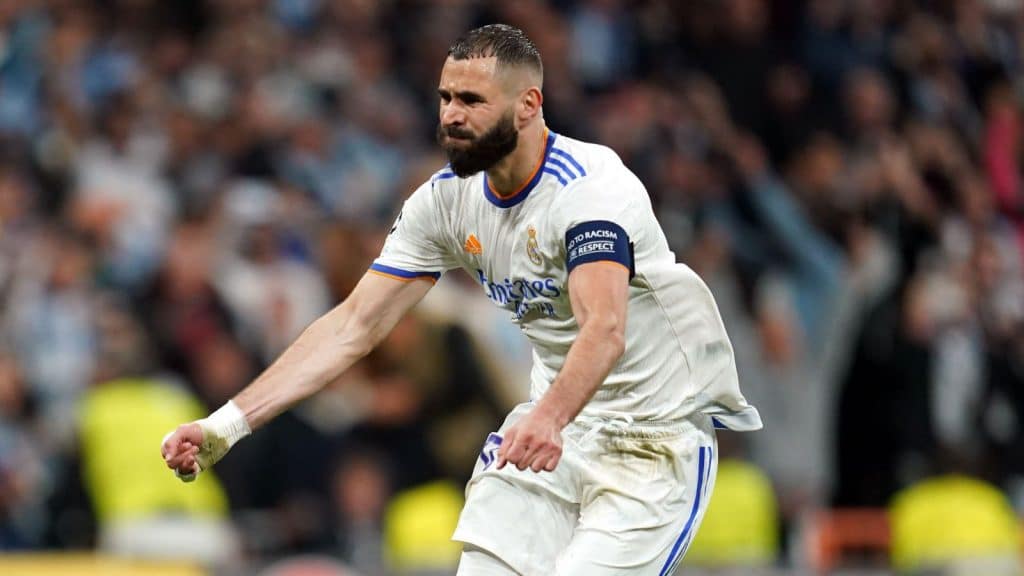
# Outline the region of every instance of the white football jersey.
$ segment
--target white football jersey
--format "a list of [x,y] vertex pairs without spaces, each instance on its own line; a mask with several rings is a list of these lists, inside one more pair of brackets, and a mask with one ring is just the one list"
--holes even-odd
[[732,347],[709,289],[691,269],[676,261],[656,218],[644,186],[611,149],[548,132],[545,151],[529,181],[514,195],[500,198],[489,185],[485,172],[461,179],[446,167],[417,189],[407,201],[371,271],[401,279],[436,278],[449,269],[464,268],[480,285],[488,298],[507,311],[532,344],[531,399],[543,396],[563,365],[579,329],[572,311],[568,291],[568,273],[579,264],[597,261],[617,262],[631,270],[624,353],[581,414],[599,417],[622,415],[638,421],[682,419],[698,411],[712,415],[717,426],[748,431],[762,427],[759,415],[740,393]]

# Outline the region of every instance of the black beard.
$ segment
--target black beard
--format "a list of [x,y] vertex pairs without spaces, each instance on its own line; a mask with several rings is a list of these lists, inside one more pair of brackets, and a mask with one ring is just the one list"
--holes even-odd
[[[495,125],[479,137],[473,138],[472,134],[457,127],[445,128],[439,124],[437,130],[437,140],[445,151],[452,170],[458,176],[464,178],[488,169],[513,152],[517,148],[519,134],[514,125],[513,116],[509,111]],[[465,148],[455,148],[445,144],[448,137],[472,138],[469,145]]]

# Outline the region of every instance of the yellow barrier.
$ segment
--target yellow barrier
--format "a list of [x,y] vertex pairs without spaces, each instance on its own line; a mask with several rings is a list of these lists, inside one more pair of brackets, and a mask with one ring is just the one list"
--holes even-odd
[[199,567],[188,563],[136,561],[89,554],[20,554],[6,555],[0,554],[0,574],[7,576],[189,576],[206,576],[207,572]]

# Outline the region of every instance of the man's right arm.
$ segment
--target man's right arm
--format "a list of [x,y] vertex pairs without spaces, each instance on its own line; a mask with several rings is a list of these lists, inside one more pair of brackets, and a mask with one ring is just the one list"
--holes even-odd
[[167,465],[185,480],[191,480],[198,471],[209,468],[224,455],[234,442],[304,399],[316,393],[376,347],[398,322],[429,291],[433,281],[405,280],[375,274],[371,271],[364,276],[346,300],[311,324],[280,356],[274,363],[224,407],[205,419],[180,426],[163,441],[161,451]]

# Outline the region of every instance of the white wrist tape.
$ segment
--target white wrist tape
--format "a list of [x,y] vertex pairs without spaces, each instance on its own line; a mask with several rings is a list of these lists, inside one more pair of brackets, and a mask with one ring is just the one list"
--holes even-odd
[[239,440],[252,433],[244,414],[233,401],[229,401],[220,408],[199,422],[205,433],[209,431],[215,437],[226,442],[228,450]]
[[[201,427],[203,438],[195,457],[195,467],[192,472],[184,473],[179,469],[175,469],[175,475],[184,482],[191,482],[195,480],[199,473],[210,468],[226,454],[234,444],[252,432],[250,428],[244,414],[233,401],[229,401],[218,410],[206,417],[195,422]],[[173,431],[165,436],[161,444],[166,444],[168,439],[173,433]]]

